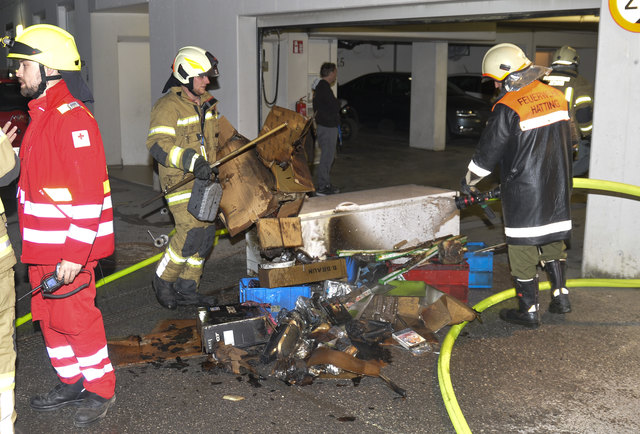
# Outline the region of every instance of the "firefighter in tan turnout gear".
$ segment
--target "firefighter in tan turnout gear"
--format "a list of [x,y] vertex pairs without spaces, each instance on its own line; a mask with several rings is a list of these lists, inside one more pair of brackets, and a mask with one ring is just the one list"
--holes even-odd
[[[216,161],[216,152],[218,147],[219,117],[216,107],[217,101],[206,90],[211,78],[218,76],[217,59],[210,53],[198,47],[188,46],[179,49],[172,66],[172,73],[163,90],[168,93],[160,98],[152,108],[149,133],[146,144],[152,157],[158,162],[160,183],[163,189],[175,185],[191,173],[198,179],[209,179],[212,174],[211,163]],[[205,296],[197,292],[205,260],[212,250],[216,228],[214,223],[197,220],[187,209],[194,183],[191,182],[165,196],[175,223],[175,232],[156,270],[153,283],[157,299],[165,308],[174,309],[179,305],[204,305],[217,303],[215,298]]]
[[566,45],[556,50],[552,58],[552,73],[542,78],[544,82],[562,91],[569,105],[572,127],[579,140],[576,157],[573,163],[573,176],[583,176],[588,172],[589,166],[593,111],[593,85],[586,79],[578,73],[580,57],[574,48]]
[[[16,263],[16,258],[7,233],[5,211],[0,199],[0,335],[0,433],[13,433],[13,424],[16,418],[14,394],[15,382],[15,367],[16,355],[14,341],[15,302],[14,273],[13,267]],[[18,176],[19,168],[19,161],[10,144],[16,136],[16,127],[10,128],[10,123],[6,123],[0,130],[0,186],[5,187]]]

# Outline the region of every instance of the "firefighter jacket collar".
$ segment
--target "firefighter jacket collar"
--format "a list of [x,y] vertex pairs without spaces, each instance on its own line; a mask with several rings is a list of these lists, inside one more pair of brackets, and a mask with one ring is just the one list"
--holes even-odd
[[28,104],[31,116],[32,116],[39,111],[45,112],[48,108],[55,108],[59,106],[61,102],[70,92],[64,80],[61,80],[53,86],[47,89],[46,93],[42,97],[31,100]]
[[[191,99],[183,92],[182,87],[175,86],[171,88],[171,92],[190,103],[195,105]],[[200,102],[199,106],[201,107],[204,103],[210,102],[209,106],[210,105],[214,105],[217,101],[212,95],[207,92],[199,97]]]
[[564,74],[568,76],[574,77],[574,78],[578,76],[577,68],[573,65],[565,66],[567,65],[554,65],[552,69],[553,73],[557,73]]

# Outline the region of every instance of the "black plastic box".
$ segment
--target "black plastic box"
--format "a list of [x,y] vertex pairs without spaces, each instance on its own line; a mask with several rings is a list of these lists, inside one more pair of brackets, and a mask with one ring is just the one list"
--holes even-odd
[[239,304],[198,308],[198,317],[197,322],[201,337],[203,349],[207,353],[212,353],[219,342],[240,348],[253,346],[265,343],[269,340],[271,327],[265,311],[257,307],[243,306]]

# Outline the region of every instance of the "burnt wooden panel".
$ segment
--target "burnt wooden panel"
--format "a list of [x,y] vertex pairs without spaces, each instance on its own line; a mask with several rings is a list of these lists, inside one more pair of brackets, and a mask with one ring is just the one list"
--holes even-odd
[[[278,203],[273,194],[275,184],[273,176],[270,172],[260,161],[254,147],[223,164],[219,168],[219,178],[223,188],[223,194],[220,204],[220,208],[224,223],[232,237],[249,227],[261,217],[268,215],[276,211],[278,207]],[[221,137],[229,137],[220,148],[218,155],[221,158],[238,149],[250,141],[236,132],[230,124],[221,122]]]
[[141,336],[136,335],[120,339],[109,340],[108,345],[110,360],[115,367],[121,367],[151,362],[159,362],[172,359],[199,356],[203,355],[201,340],[196,324],[196,319],[172,319],[159,322],[151,333]]

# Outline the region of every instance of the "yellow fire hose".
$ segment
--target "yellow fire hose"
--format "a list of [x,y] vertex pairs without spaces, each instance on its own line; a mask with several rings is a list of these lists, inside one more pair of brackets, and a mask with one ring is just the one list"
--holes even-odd
[[[120,278],[156,262],[159,261],[164,254],[164,251],[151,257],[103,278],[96,282],[96,288],[116,280]],[[28,314],[16,319],[16,327],[32,320],[32,316],[30,312]],[[218,229],[216,232],[213,244],[215,246],[218,244],[220,235],[228,234],[228,229]],[[175,228],[169,235],[170,236],[175,232]]]
[[[467,322],[463,323],[452,326],[443,341],[441,346],[437,369],[440,389],[443,401],[453,426],[457,433],[472,433],[458,404],[453,388],[450,375],[450,362],[453,345]],[[573,178],[573,188],[609,191],[640,197],[640,187],[611,181],[582,178]],[[567,287],[619,287],[640,288],[640,279],[570,279],[566,281]],[[515,288],[511,288],[491,296],[481,301],[473,307],[476,311],[480,312],[501,302],[516,296]],[[539,286],[540,290],[550,290],[550,282],[541,282]]]
[[[456,339],[468,322],[452,326],[442,342],[438,364],[438,379],[443,401],[453,426],[457,433],[472,433],[458,404],[453,388],[450,375],[450,366],[451,352]],[[609,191],[640,197],[640,187],[611,181],[582,178],[573,178],[573,188]],[[570,279],[566,281],[567,287],[621,287],[640,288],[640,279]],[[158,261],[164,253],[160,253],[156,255],[106,277],[95,283],[97,288]],[[515,288],[511,288],[491,296],[481,301],[473,307],[476,311],[481,312],[503,301],[515,297]],[[17,327],[31,320],[31,313],[15,320]],[[226,229],[216,231],[214,246],[218,244],[219,236],[229,233]],[[539,286],[540,290],[550,290],[550,282],[541,282]]]

